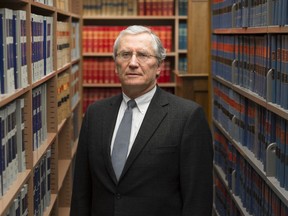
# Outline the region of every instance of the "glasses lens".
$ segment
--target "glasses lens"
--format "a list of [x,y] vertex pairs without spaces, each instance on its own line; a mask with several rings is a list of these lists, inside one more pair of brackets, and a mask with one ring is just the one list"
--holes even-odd
[[122,60],[130,60],[132,57],[133,53],[131,52],[121,52],[120,55],[119,55]]
[[149,54],[138,52],[136,53],[136,57],[139,61],[144,62],[148,60],[150,56],[149,55]]
[[[145,62],[152,56],[146,53],[140,52],[136,52],[135,54],[138,61],[141,62]],[[126,61],[132,60],[131,59],[134,53],[132,52],[120,52],[118,55],[118,57],[121,59],[119,60]]]

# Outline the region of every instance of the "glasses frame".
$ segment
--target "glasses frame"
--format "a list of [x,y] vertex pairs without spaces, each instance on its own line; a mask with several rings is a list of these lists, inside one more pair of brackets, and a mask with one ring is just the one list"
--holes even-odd
[[[131,61],[131,60],[134,54],[136,58],[139,62],[144,63],[148,61],[151,57],[153,57],[157,59],[158,59],[158,56],[157,56],[143,52],[139,52],[138,50],[138,52],[126,51],[122,51],[118,53],[117,52],[116,57],[120,57],[120,60],[126,62]],[[124,53],[131,55],[129,54],[133,54],[127,59],[125,59],[122,54],[126,54]],[[145,60],[144,60],[140,58],[139,60],[139,54],[148,58]]]

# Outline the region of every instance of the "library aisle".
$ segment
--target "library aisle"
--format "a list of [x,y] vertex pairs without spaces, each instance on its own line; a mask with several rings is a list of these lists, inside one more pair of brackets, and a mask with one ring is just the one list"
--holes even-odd
[[0,53],[1,62],[0,79],[0,122],[1,139],[0,157],[1,161],[0,178],[0,216],[13,215],[69,215],[72,178],[72,162],[76,149],[80,123],[82,118],[81,85],[81,69],[82,65],[80,45],[81,13],[81,1],[75,0],[71,1],[65,0],[1,0],[0,5],[0,40],[1,44]]
[[64,216],[69,215],[73,176],[73,163],[82,117],[88,105],[94,101],[119,93],[121,89],[114,71],[114,63],[112,57],[112,45],[119,31],[129,25],[136,24],[149,26],[159,35],[167,50],[167,56],[158,84],[171,93],[196,101],[204,107],[214,137],[214,194],[213,215],[218,216],[259,215],[288,216],[288,15],[288,4],[286,0],[265,0],[261,1],[245,0],[115,0],[108,1],[90,0],[0,0],[0,45],[0,128],[1,134],[0,163],[0,216],[15,215],[49,215]]
[[288,29],[288,1],[279,0],[251,1],[253,0],[237,1],[212,1],[211,8],[211,80],[213,92],[213,116],[213,124],[215,151],[215,192],[214,207],[216,215],[272,215],[283,216],[288,215],[288,99],[287,79]]

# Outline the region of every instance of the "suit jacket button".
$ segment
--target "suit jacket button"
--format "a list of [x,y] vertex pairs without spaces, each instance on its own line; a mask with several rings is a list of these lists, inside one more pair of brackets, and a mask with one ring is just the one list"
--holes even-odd
[[121,194],[120,193],[116,193],[116,195],[115,193],[116,199],[121,199]]

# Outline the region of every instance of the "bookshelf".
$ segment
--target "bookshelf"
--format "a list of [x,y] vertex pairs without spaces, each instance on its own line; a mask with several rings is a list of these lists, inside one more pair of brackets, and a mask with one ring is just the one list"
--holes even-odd
[[[187,38],[187,34],[189,34],[188,4],[192,2],[185,0],[147,1],[146,0],[130,1],[132,0],[121,1],[123,4],[111,4],[102,2],[102,4],[97,1],[87,1],[83,0],[83,35],[82,39],[83,49],[83,113],[90,102],[119,93],[121,91],[119,82],[115,74],[114,64],[112,56],[112,46],[120,30],[127,26],[137,24],[151,27],[159,36],[167,50],[167,57],[161,74],[158,81],[158,85],[171,92],[187,98],[193,99],[205,106],[208,114],[207,100],[202,100],[202,92],[207,98],[207,86],[208,70],[204,69],[196,74],[195,71],[189,70],[187,60],[189,58],[188,47],[192,47]],[[189,91],[183,92],[186,87],[186,83],[181,82],[182,79],[187,80],[181,76],[194,72],[193,78],[193,82],[199,78],[205,80],[200,85],[197,94],[194,88],[190,88]],[[201,13],[203,12],[207,15],[210,10],[203,9]],[[207,44],[209,42],[208,38],[204,38]],[[194,39],[191,43],[196,43]],[[193,50],[193,52],[198,52],[198,50]]]
[[214,205],[215,215],[288,215],[288,170],[287,166],[288,152],[288,130],[287,75],[288,30],[287,1],[276,0],[254,1],[249,0],[243,1],[211,2],[211,77],[213,112],[212,116],[215,150],[215,190]]
[[[210,111],[211,104],[209,103],[210,93],[209,82],[210,72],[210,51],[209,53],[210,47],[210,5],[208,0],[188,0],[187,11],[187,50],[185,50],[185,54],[184,56],[181,49],[179,52],[179,62],[181,65],[181,58],[183,57],[187,58],[187,67],[183,70],[181,68],[176,71],[176,94],[182,97],[193,100],[202,105],[205,111],[207,118],[210,123],[211,119],[211,109]],[[182,23],[182,18],[179,16],[179,23]]]
[[0,47],[1,63],[1,86],[0,103],[1,151],[0,210],[0,216],[13,215],[69,215],[70,198],[72,191],[72,164],[77,145],[78,134],[82,117],[81,86],[82,79],[81,72],[82,65],[80,41],[82,24],[81,11],[82,0],[1,0],[0,5],[1,26],[7,26],[1,30],[0,41],[4,45]]

